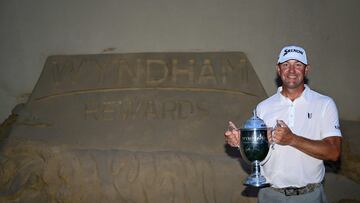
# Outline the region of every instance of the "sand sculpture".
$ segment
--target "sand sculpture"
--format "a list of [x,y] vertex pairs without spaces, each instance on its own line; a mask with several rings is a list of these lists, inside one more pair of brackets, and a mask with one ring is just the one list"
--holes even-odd
[[240,125],[247,119],[258,102],[266,97],[265,91],[245,54],[240,52],[223,52],[219,53],[148,53],[52,56],[48,58],[37,84],[28,102],[17,110],[18,116],[1,147],[0,194],[0,202],[166,202],[256,202],[255,197],[249,197],[241,181],[247,176],[246,165],[239,161],[239,153],[235,150],[227,148],[224,144],[223,133],[227,126],[227,121],[231,120]]

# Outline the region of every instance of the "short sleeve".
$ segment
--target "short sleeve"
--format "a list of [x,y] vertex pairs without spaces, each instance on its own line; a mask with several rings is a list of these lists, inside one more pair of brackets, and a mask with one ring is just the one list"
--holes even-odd
[[332,136],[341,136],[341,133],[339,121],[338,112],[335,102],[334,102],[330,97],[328,101],[325,105],[322,113],[321,126],[321,137],[324,138]]

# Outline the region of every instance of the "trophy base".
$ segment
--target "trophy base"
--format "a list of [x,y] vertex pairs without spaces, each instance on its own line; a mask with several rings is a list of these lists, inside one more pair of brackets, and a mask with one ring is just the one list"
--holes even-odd
[[266,178],[262,175],[261,176],[260,167],[260,161],[256,160],[252,162],[252,172],[250,176],[245,180],[244,185],[248,186],[257,187],[265,187],[270,186],[270,184],[266,182]]
[[250,176],[245,180],[244,185],[248,186],[257,187],[266,187],[270,186],[270,184],[266,182],[266,180],[264,176],[260,175],[252,175]]

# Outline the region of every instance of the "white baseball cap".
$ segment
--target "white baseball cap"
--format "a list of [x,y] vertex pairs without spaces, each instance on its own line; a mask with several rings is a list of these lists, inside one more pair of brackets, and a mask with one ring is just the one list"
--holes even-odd
[[306,65],[308,65],[307,58],[305,50],[301,47],[291,45],[293,46],[287,46],[282,49],[279,55],[278,62],[279,63],[277,64],[282,63],[288,60],[294,59],[299,61]]

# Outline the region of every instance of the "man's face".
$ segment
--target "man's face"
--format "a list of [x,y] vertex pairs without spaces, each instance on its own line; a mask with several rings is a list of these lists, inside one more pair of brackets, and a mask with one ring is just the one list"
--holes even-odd
[[304,84],[304,79],[308,71],[308,66],[296,60],[289,60],[277,65],[277,70],[278,74],[282,80],[283,86],[290,89],[294,89],[300,87]]

